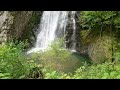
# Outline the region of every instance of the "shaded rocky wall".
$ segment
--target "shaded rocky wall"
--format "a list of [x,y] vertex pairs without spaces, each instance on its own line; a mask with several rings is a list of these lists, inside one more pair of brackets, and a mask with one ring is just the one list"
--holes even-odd
[[[80,52],[81,43],[81,39],[79,38],[81,38],[80,34],[80,30],[79,17],[79,13],[81,13],[77,11],[75,15],[76,27],[75,37],[76,47],[76,51]],[[72,40],[71,39],[73,32],[73,23],[70,22],[72,21],[68,21],[68,23],[66,29],[66,47],[70,49],[72,45]],[[69,19],[71,16],[71,12],[69,12],[68,17]]]
[[0,44],[6,42],[7,42],[9,34],[8,34],[12,24],[13,24],[13,16],[7,11],[0,11]]
[[111,60],[112,59],[112,55],[111,48],[112,48],[111,44],[112,46],[111,42],[112,44],[111,37],[109,36],[104,34],[102,37],[100,37],[94,41],[94,42],[89,45],[88,50],[88,54],[92,61],[94,61],[96,63],[101,63],[106,61],[107,60]]
[[109,28],[104,30],[107,30],[105,31],[101,34],[100,33],[96,34],[97,33],[93,30],[85,30],[81,31],[84,32],[82,39],[83,39],[82,41],[83,47],[82,45],[82,50],[83,54],[84,54],[88,55],[91,60],[95,63],[102,63],[106,61],[111,61],[115,58],[113,56],[116,51],[115,48],[116,50],[116,45],[117,47],[119,43],[115,41],[119,39],[118,38],[117,39],[114,33],[111,34],[113,34],[112,38],[110,32],[108,32]]
[[32,47],[34,43],[35,40],[36,42],[36,34],[35,36],[36,32],[36,31],[40,22],[40,20],[41,12],[39,11],[14,11],[16,12],[12,12],[13,16],[14,16],[13,25],[11,27],[10,32],[10,36],[12,36],[15,40],[19,40],[23,41],[27,40],[29,44],[28,48],[29,47]]
[[79,53],[81,50],[81,45],[82,47],[81,40],[81,34],[80,23],[80,19],[79,21],[80,17],[79,19],[80,15],[80,11],[77,11],[75,16],[76,24],[76,49]]
[[36,34],[37,28],[40,22],[40,18],[42,13],[42,11],[0,11],[0,43],[9,41],[12,37],[13,38],[15,42],[15,40],[21,41],[19,40],[23,41],[27,40],[29,44],[28,48],[29,47],[32,47],[34,42],[36,39]]

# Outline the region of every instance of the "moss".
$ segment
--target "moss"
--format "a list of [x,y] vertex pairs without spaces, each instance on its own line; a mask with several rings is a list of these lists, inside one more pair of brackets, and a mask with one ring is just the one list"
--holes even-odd
[[102,36],[99,35],[96,40],[92,41],[94,42],[89,45],[89,48],[88,52],[91,59],[96,63],[101,63],[106,61],[107,60],[111,61],[113,57],[114,52],[115,51],[111,49],[114,49],[113,41],[115,40],[115,37],[111,37],[110,34],[111,33],[105,32],[102,34]]
[[87,52],[89,56],[91,59],[92,60],[96,63],[101,63],[107,61],[105,60],[109,61],[107,60],[112,61],[113,59],[114,54],[116,51],[117,46],[118,48],[118,40],[119,42],[118,37],[120,36],[117,36],[115,32],[112,32],[111,34],[110,29],[111,28],[107,27],[103,29],[106,29],[102,31],[104,32],[100,32],[99,30],[85,30],[81,31],[82,39],[82,48],[84,51],[84,47],[87,47],[88,52]]

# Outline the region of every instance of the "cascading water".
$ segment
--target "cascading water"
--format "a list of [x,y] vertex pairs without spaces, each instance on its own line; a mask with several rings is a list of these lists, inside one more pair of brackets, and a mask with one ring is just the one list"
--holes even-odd
[[76,37],[75,39],[76,33],[76,27],[75,14],[77,12],[73,11],[71,13],[71,18],[73,25],[73,33],[71,38],[72,42],[72,47],[69,49],[72,50],[74,53],[76,50]]
[[[49,46],[55,39],[60,38],[60,37],[65,35],[65,32],[67,24],[69,20],[68,16],[69,12],[70,11],[44,11],[41,19],[41,22],[38,29],[39,31],[38,35],[37,36],[37,40],[34,48],[27,52],[27,54],[34,52],[36,52],[42,50],[43,50],[43,51],[49,47]],[[71,48],[69,49],[71,50],[75,50],[76,44],[76,42],[74,42],[75,38],[75,32],[76,28],[75,21],[75,11],[73,11],[71,12],[71,16],[70,20],[71,19],[73,23],[73,34],[71,38],[72,39],[72,43],[73,43]]]

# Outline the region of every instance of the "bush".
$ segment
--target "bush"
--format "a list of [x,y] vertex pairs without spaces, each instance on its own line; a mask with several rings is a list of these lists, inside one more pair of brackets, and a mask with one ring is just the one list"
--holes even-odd
[[49,49],[43,53],[44,52],[40,53],[34,53],[32,54],[32,58],[34,57],[37,62],[42,63],[44,67],[47,67],[51,69],[52,70],[58,71],[61,72],[72,72],[78,68],[82,65],[84,65],[85,61],[86,63],[87,61],[88,60],[82,57],[78,54],[72,52],[68,50],[63,48],[64,44],[63,43],[63,39],[58,39],[57,41],[53,42]]
[[24,48],[26,44],[22,42],[19,42],[18,44],[11,42],[10,43],[6,43],[1,45],[0,48],[0,78],[25,78],[26,75],[29,74],[30,69],[36,66],[32,64],[35,64],[32,62],[28,62],[28,59],[24,53],[23,54]]
[[[58,49],[58,46],[54,51],[54,48],[53,48],[49,50],[44,53],[35,53],[31,56],[33,57],[28,57],[23,53],[24,49],[25,43],[21,42],[18,44],[11,42],[12,43],[2,44],[0,47],[0,78],[3,79],[13,79],[17,78],[21,79],[26,78],[43,78],[42,74],[41,73],[41,68],[42,66],[42,71],[44,74],[44,78],[47,79],[119,79],[120,77],[120,68],[119,55],[120,57],[119,51],[114,55],[116,62],[107,62],[100,64],[94,64],[90,66],[89,66],[83,62],[83,66],[80,66],[81,63],[76,62],[73,64],[74,61],[81,60],[85,61],[85,59],[83,58],[76,58],[76,56],[73,57],[71,52],[67,50],[63,49]],[[75,72],[71,72],[72,71],[68,69],[76,70]],[[39,72],[39,76],[37,75]],[[79,64],[78,67],[77,65],[78,64]],[[77,68],[75,68],[76,66],[77,66]],[[36,71],[33,70],[35,69]],[[69,72],[67,72],[68,70]],[[72,61],[73,59],[73,62]],[[63,71],[65,72],[62,72]]]
[[95,65],[89,66],[91,67],[85,67],[87,68],[83,67],[77,70],[74,76],[74,78],[78,78],[93,79],[113,79],[120,78],[120,76],[119,78],[120,74],[119,70],[120,68],[119,64],[114,65],[114,63],[112,63],[106,62],[106,63]]
[[107,62],[103,64],[99,64],[90,66],[83,66],[76,70],[75,73],[61,73],[56,71],[52,71],[48,69],[43,69],[43,71],[45,75],[45,79],[120,79],[120,65],[118,64],[114,65],[113,63],[109,63]]

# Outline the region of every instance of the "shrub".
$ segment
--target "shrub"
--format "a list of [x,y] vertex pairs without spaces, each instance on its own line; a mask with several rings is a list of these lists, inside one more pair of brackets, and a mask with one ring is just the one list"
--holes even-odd
[[26,56],[23,52],[24,51],[25,43],[23,42],[19,42],[18,44],[11,42],[10,43],[6,43],[1,45],[0,48],[0,78],[23,78],[29,73],[30,69],[34,67],[33,64],[35,63],[31,62],[28,62],[28,58]]
[[100,64],[89,66],[83,66],[76,70],[75,73],[60,73],[62,72],[53,71],[48,69],[44,69],[43,71],[45,75],[45,78],[48,79],[120,79],[120,65],[118,64],[115,65],[112,63],[105,62],[107,63]]
[[58,39],[57,41],[53,42],[49,49],[47,50],[43,53],[44,52],[40,53],[42,52],[38,53],[34,53],[32,54],[32,58],[34,57],[37,62],[38,60],[38,62],[43,64],[44,67],[48,67],[52,70],[55,70],[61,72],[72,72],[78,68],[82,65],[84,65],[84,63],[88,60],[84,58],[79,55],[77,55],[77,54],[70,51],[66,49],[64,49],[63,39]]

